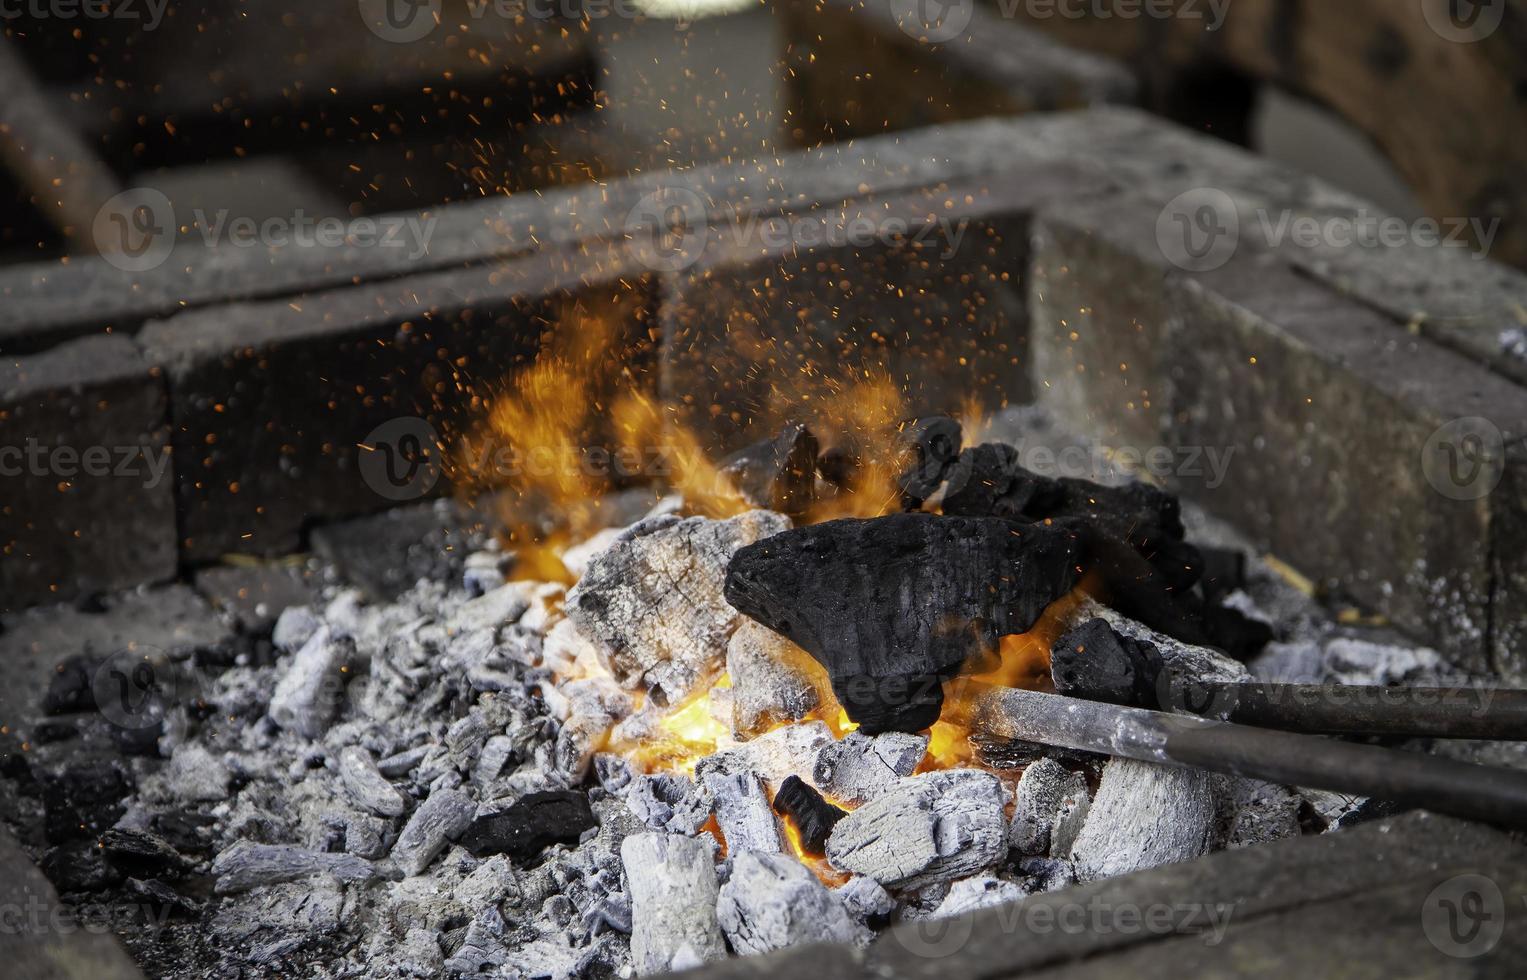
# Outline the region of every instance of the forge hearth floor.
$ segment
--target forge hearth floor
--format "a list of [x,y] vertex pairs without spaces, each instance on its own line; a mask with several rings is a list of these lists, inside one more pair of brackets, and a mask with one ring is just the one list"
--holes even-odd
[[[694,619],[682,637],[655,616],[661,638],[723,655],[734,686],[708,692],[709,746],[680,766],[635,755],[670,717],[635,710],[603,673],[558,584],[503,583],[505,558],[471,515],[441,501],[314,530],[311,555],[199,570],[192,582],[6,617],[0,637],[0,818],[22,842],[1,860],[40,863],[61,895],[41,898],[48,909],[113,928],[145,975],[178,979],[219,976],[633,978],[732,953],[791,948],[770,958],[712,962],[707,976],[762,976],[798,966],[814,975],[948,978],[1126,970],[1143,975],[1320,968],[1350,955],[1382,974],[1444,972],[1473,939],[1450,939],[1522,912],[1523,856],[1511,839],[1479,827],[1417,813],[1376,824],[1371,801],[1011,744],[971,744],[985,772],[932,756],[928,735],[837,736],[810,714],[753,739],[738,736],[743,677],[773,636],[755,623],[718,632],[696,609],[720,616],[720,522],[656,518],[682,546],[661,554],[711,582],[690,581],[675,620]],[[1193,542],[1223,549],[1229,604],[1270,624],[1278,639],[1249,666],[1260,679],[1373,684],[1437,683],[1456,675],[1440,656],[1372,623],[1344,623],[1226,529],[1190,507],[1183,516]],[[829,828],[830,889],[795,861],[768,803],[791,775],[854,810]],[[1082,448],[1039,412],[1015,412],[984,437],[1027,447]],[[1520,743],[1414,744],[1405,747],[1527,767]],[[144,650],[169,684],[153,703],[131,696]],[[610,501],[609,534],[638,520],[651,501]],[[694,913],[704,913],[705,957],[686,942]],[[920,835],[919,821],[948,821],[969,834]],[[1510,936],[1481,963],[1489,972],[1513,953]],[[1074,475],[1113,480],[1106,458],[1084,455],[1104,470]],[[584,555],[580,595],[599,586]],[[47,956],[57,937],[44,929],[32,953]],[[722,857],[707,819],[739,853]],[[913,775],[922,758],[944,771]],[[643,576],[615,576],[629,592]]]
[[699,980],[739,980],[797,975],[830,976],[837,980],[1001,980],[1005,978],[1169,978],[1219,976],[1281,977],[1521,976],[1527,957],[1527,848],[1504,834],[1469,823],[1419,812],[1363,825],[1343,833],[1285,840],[1044,894],[954,919],[905,925],[885,934],[866,950],[822,945],[736,960],[677,975]]

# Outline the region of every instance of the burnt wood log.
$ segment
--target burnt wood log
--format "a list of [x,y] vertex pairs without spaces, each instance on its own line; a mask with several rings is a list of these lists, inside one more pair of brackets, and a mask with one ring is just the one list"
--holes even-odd
[[994,518],[962,518],[903,513],[869,520],[848,519],[787,531],[738,550],[728,568],[724,595],[735,608],[795,642],[826,667],[839,702],[867,735],[888,731],[919,732],[937,720],[944,700],[939,682],[954,675],[969,659],[995,656],[999,637],[1028,631],[1048,605],[1078,584],[1082,534],[1068,526],[1025,525]]

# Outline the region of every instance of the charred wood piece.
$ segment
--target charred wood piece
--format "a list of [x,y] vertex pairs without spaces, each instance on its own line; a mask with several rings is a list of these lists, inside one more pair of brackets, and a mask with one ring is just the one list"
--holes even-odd
[[1164,667],[1160,652],[1151,643],[1122,636],[1115,632],[1103,619],[1093,619],[1067,632],[1052,648],[1051,675],[1059,693],[1115,704],[1152,708],[1159,707],[1158,683]]
[[749,506],[797,516],[806,512],[815,501],[815,484],[819,443],[806,426],[800,423],[787,423],[776,437],[748,446],[724,460],[720,466],[721,472],[732,480],[734,486]]
[[774,809],[791,820],[799,834],[802,847],[807,853],[819,856],[824,854],[826,842],[837,822],[847,816],[847,812],[831,804],[811,785],[792,775],[782,783],[773,803]]
[[724,594],[733,607],[798,644],[827,669],[837,700],[867,735],[890,731],[918,732],[938,720],[943,699],[940,681],[954,675],[970,658],[995,656],[999,637],[1028,631],[1050,603],[1069,592],[1078,580],[1078,538],[1070,528],[1018,524],[994,518],[954,518],[922,514],[905,514],[867,520],[848,519],[787,531],[740,549],[728,567]]
[[517,866],[529,863],[547,847],[555,843],[577,844],[585,832],[595,827],[596,822],[587,798],[583,793],[572,790],[531,792],[501,811],[476,817],[460,836],[459,844],[476,857],[506,854]]
[[947,477],[950,468],[961,455],[963,436],[960,423],[946,416],[933,416],[906,422],[898,432],[897,447],[907,458],[908,465],[897,478],[904,509],[915,510],[934,494]]

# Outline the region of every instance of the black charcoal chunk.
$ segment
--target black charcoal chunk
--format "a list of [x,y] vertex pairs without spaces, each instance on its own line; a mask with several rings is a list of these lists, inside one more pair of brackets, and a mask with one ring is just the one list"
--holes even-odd
[[583,793],[571,789],[530,793],[516,801],[506,809],[474,818],[457,843],[475,856],[483,857],[503,853],[517,864],[528,863],[547,847],[555,843],[577,844],[583,833],[597,825],[587,798]]
[[1104,619],[1092,619],[1068,632],[1057,641],[1052,651],[1051,666],[1052,678],[1059,693],[1119,705],[1150,708],[1160,708],[1158,686],[1164,665],[1160,653],[1152,643],[1119,635]]
[[902,504],[905,509],[916,509],[935,493],[946,477],[950,468],[961,455],[963,436],[960,423],[946,416],[932,416],[905,423],[898,432],[898,448],[908,455],[906,468],[898,475],[897,484],[902,493]]
[[1076,534],[1065,526],[1023,525],[995,518],[955,518],[924,514],[902,514],[866,520],[847,519],[786,531],[740,549],[728,567],[724,594],[733,607],[796,643],[827,669],[836,695],[851,719],[868,735],[888,731],[918,732],[938,719],[943,701],[939,680],[953,676],[971,657],[993,658],[999,637],[1028,631],[1048,605],[1071,590],[1078,578]]
[[847,812],[831,804],[814,788],[793,774],[782,783],[773,801],[774,810],[788,816],[798,832],[802,846],[807,853],[820,856],[825,852],[826,842],[837,822],[847,816]]
[[818,441],[804,424],[787,423],[776,437],[746,447],[722,462],[720,471],[732,480],[734,486],[750,506],[797,516],[806,512],[815,501],[816,460],[819,448]]

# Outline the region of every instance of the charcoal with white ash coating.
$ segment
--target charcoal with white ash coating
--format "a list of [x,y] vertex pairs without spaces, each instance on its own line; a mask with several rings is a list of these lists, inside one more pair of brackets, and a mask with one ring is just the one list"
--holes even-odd
[[456,842],[476,857],[505,854],[517,865],[527,865],[548,846],[559,843],[576,845],[585,833],[597,825],[587,797],[576,790],[556,790],[528,793],[501,811],[475,816]]
[[789,421],[775,437],[748,446],[722,461],[719,471],[731,480],[735,488],[749,506],[796,516],[803,514],[814,504],[819,442],[803,423]]
[[827,801],[820,792],[797,776],[791,775],[783,782],[775,796],[773,806],[776,811],[788,817],[798,831],[801,845],[806,853],[819,856],[824,854],[827,840],[838,822],[848,813]]
[[793,641],[826,667],[839,703],[865,733],[924,730],[939,718],[943,699],[941,684],[974,657],[994,657],[1000,636],[1027,632],[1052,601],[1068,593],[1078,580],[1078,539],[1069,528],[1018,524],[995,518],[953,518],[922,514],[904,514],[866,520],[848,519],[787,531],[738,550],[728,568],[724,595],[735,608]]

